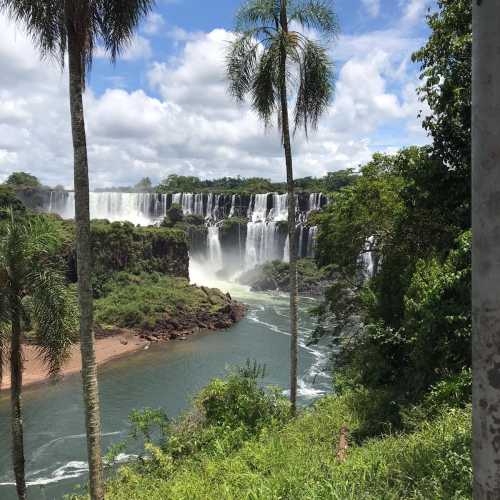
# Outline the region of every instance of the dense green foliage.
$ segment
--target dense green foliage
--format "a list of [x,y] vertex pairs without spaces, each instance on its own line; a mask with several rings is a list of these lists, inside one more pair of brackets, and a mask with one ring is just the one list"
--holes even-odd
[[143,272],[159,272],[175,276],[188,277],[188,266],[187,245],[184,231],[176,229],[147,227],[136,227],[130,223],[99,221],[93,221],[91,227],[92,247],[94,262],[94,292],[96,296],[100,295],[102,285],[118,271],[126,271],[137,274]]
[[[339,379],[385,392],[401,407],[422,397],[431,385],[470,366],[470,234],[468,230],[467,199],[456,199],[454,192],[446,189],[447,182],[453,182],[455,173],[434,158],[431,148],[410,148],[392,156],[375,155],[373,161],[361,169],[361,175],[354,184],[336,194],[327,210],[315,217],[319,225],[318,259],[321,264],[334,266],[339,279],[327,293],[325,303],[320,311],[324,324],[318,333],[332,335],[340,350],[336,358]],[[375,264],[372,276],[367,280],[360,253],[371,251]]]
[[[363,431],[377,402],[373,394],[365,390],[350,391],[339,397],[326,397],[295,419],[289,421],[286,399],[258,389],[255,378],[233,373],[227,380],[214,380],[196,397],[193,411],[171,426],[169,436],[156,445],[149,442],[145,448],[151,459],[123,467],[107,486],[107,498],[196,499],[317,499],[444,498],[465,499],[471,496],[470,427],[470,408],[449,397],[450,393],[461,392],[456,382],[441,384],[421,406],[410,409],[407,415],[408,426],[402,433],[373,436]],[[349,428],[349,450],[345,462],[338,462],[336,455],[341,427]]]
[[[319,226],[318,261],[335,267],[340,278],[328,292],[325,302],[319,311],[324,321],[317,334],[330,334],[340,349],[336,359],[338,371],[337,382],[345,386],[359,385],[384,393],[387,403],[395,408],[390,420],[400,425],[406,407],[425,398],[430,386],[449,377],[454,377],[470,367],[471,306],[470,301],[471,272],[470,241],[470,182],[471,2],[440,0],[437,4],[437,12],[429,15],[428,20],[432,33],[427,43],[413,58],[421,64],[423,85],[419,91],[433,113],[423,122],[433,139],[433,145],[423,148],[410,148],[391,156],[375,155],[372,162],[361,169],[361,176],[350,186],[333,195],[333,201],[325,212],[317,216]],[[370,251],[375,265],[372,276],[367,276],[360,255]]]
[[6,218],[6,209],[11,209],[15,211],[24,210],[23,204],[17,199],[14,189],[12,187],[5,185],[0,185],[0,219]]
[[[156,189],[159,192],[165,193],[186,192],[253,193],[278,192],[282,193],[286,191],[286,184],[283,182],[273,182],[268,179],[262,178],[257,178],[227,177],[215,179],[201,180],[200,178],[192,176],[182,176],[173,174],[160,182]],[[296,190],[306,192],[333,192],[354,182],[357,174],[351,169],[327,173],[323,178],[306,177],[297,179],[295,181]]]
[[6,185],[11,187],[20,189],[27,188],[38,188],[42,187],[38,179],[34,176],[28,173],[24,172],[13,172],[7,179],[5,182]]
[[428,15],[427,20],[432,33],[424,47],[413,55],[413,60],[421,64],[421,75],[422,85],[419,90],[421,98],[426,101],[432,113],[424,119],[424,126],[431,134],[433,141],[433,150],[438,158],[461,172],[466,190],[470,185],[471,146],[471,88],[472,72],[471,68],[472,48],[472,6],[470,0],[437,0],[437,11]]
[[95,301],[96,321],[103,327],[113,327],[153,329],[158,322],[166,318],[171,319],[177,316],[205,312],[215,312],[225,307],[227,303],[227,297],[218,290],[203,289],[190,285],[187,279],[162,275],[158,273],[140,274],[133,274],[120,272],[114,274],[110,280],[106,281],[101,290],[102,297]]
[[0,222],[0,383],[2,376],[2,368],[7,359],[6,355],[11,338],[15,334],[21,337],[30,337],[37,343],[41,358],[45,363],[50,374],[57,373],[68,356],[70,346],[76,341],[78,314],[75,295],[71,289],[67,287],[63,275],[55,264],[55,257],[61,249],[62,238],[60,225],[50,218],[43,216],[28,216],[24,213],[18,214],[10,210],[4,220]]

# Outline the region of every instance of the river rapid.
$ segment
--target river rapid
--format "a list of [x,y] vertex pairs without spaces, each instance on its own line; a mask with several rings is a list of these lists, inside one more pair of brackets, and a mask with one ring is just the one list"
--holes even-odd
[[[99,375],[104,449],[126,437],[128,430],[127,417],[132,410],[145,407],[164,408],[170,417],[174,417],[189,407],[193,396],[212,378],[223,376],[230,366],[243,365],[248,358],[266,365],[264,384],[281,386],[285,393],[288,386],[289,354],[289,319],[287,295],[250,292],[247,288],[214,280],[207,272],[210,263],[193,263],[190,270],[193,283],[218,287],[230,293],[236,299],[248,305],[245,319],[226,331],[195,334],[184,341],[153,345],[149,349],[112,362],[99,368]],[[23,397],[26,467],[30,499],[58,499],[86,481],[87,472],[83,406],[79,376],[69,376],[61,382],[25,388]],[[331,381],[327,372],[328,352],[324,347],[308,347],[305,342],[316,326],[308,311],[314,304],[313,299],[303,298],[300,302],[299,400],[301,404],[308,404],[331,389]],[[10,455],[9,393],[3,392],[0,397],[0,499],[7,500],[16,499]]]

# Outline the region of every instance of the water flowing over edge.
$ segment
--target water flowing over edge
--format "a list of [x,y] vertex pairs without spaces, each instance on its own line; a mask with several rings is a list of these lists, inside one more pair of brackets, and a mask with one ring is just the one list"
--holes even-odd
[[[225,267],[227,254],[234,253],[234,249],[223,248],[220,236],[220,226],[231,219],[243,226],[244,243],[239,242],[238,255],[243,261],[243,269],[249,269],[272,260],[288,261],[289,244],[286,226],[288,215],[288,195],[276,193],[249,194],[185,193],[162,194],[150,193],[90,192],[90,211],[92,219],[105,219],[111,222],[124,221],[143,226],[159,224],[173,205],[180,206],[184,216],[198,216],[204,220],[208,232],[205,245],[200,255],[219,271]],[[300,258],[314,256],[317,233],[317,227],[308,224],[308,215],[322,209],[328,202],[327,197],[321,193],[298,193],[296,197],[296,218],[298,254]],[[66,219],[74,218],[74,193],[70,191],[51,191],[44,207],[44,211],[57,214]]]

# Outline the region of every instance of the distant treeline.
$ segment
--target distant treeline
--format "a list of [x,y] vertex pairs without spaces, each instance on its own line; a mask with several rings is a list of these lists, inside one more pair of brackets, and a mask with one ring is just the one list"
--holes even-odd
[[[163,193],[212,191],[213,192],[247,193],[286,192],[286,182],[273,182],[269,179],[258,177],[245,178],[238,176],[203,180],[195,176],[186,176],[171,174],[156,185],[146,176],[133,186],[119,186],[95,189],[98,191],[127,192],[158,192]],[[318,178],[310,176],[296,179],[295,184],[298,190],[308,192],[335,192],[343,187],[351,185],[358,176],[354,169],[346,169],[333,172],[328,172],[324,177]],[[61,184],[53,187],[45,186],[34,176],[25,172],[14,172],[9,176],[4,185],[16,190],[37,189],[65,190]]]

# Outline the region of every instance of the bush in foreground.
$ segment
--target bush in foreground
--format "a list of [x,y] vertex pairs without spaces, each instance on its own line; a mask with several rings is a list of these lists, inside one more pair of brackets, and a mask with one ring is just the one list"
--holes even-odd
[[[396,434],[378,434],[379,428],[373,430],[372,438],[366,430],[371,415],[367,404],[374,396],[363,389],[351,390],[340,396],[325,397],[295,419],[289,421],[286,400],[260,389],[254,377],[233,373],[228,379],[212,381],[196,398],[194,410],[171,429],[169,438],[158,446],[147,444],[149,460],[122,467],[107,485],[107,499],[218,499],[426,499],[433,498],[462,499],[471,498],[472,475],[470,453],[471,436],[470,419],[470,405],[464,402],[468,397],[467,373],[460,381],[453,380],[436,388],[421,408],[413,408],[410,430]],[[340,430],[345,425],[349,430],[349,447],[346,460],[341,463],[336,457]],[[457,397],[440,399],[451,391]]]

